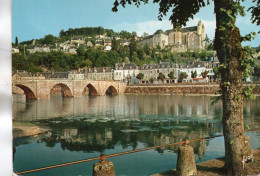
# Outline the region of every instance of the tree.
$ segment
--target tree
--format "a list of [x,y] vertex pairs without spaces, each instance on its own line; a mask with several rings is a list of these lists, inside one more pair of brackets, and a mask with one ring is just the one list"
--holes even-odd
[[153,83],[154,82],[154,78],[152,77],[149,79],[150,83]]
[[144,78],[144,74],[142,73],[138,73],[136,77],[136,78],[140,80]]
[[194,73],[192,70],[191,72],[191,76],[193,79],[197,77],[197,71],[195,69]]
[[201,73],[202,77],[205,78],[208,76],[208,71],[205,70],[205,71]]
[[186,72],[181,72],[180,75],[180,79],[181,81],[187,78],[188,76]]
[[117,51],[119,50],[120,46],[119,40],[115,40],[117,39],[114,37],[112,39],[112,45],[111,46],[112,50]]
[[49,34],[45,36],[42,41],[43,44],[54,44],[55,42],[55,37],[51,34]]
[[213,76],[215,81],[221,77],[219,70],[219,66],[218,68],[217,66],[213,68],[214,76]]
[[149,43],[146,43],[143,48],[143,49],[146,54],[146,55],[150,55],[151,53],[151,49],[148,44]]
[[168,75],[169,78],[173,80],[173,79],[177,79],[176,78],[173,71],[171,71]]
[[84,48],[80,46],[81,47],[78,47],[76,51],[78,56],[84,56],[85,54],[85,49]]
[[132,35],[130,41],[129,47],[130,51],[130,57],[133,57],[134,53],[138,52],[137,51],[137,49],[136,38],[135,40],[136,35]]
[[18,37],[16,35],[15,42],[15,46],[18,46]]
[[[245,15],[244,9],[241,5],[242,0],[214,0],[214,11],[216,18],[216,26],[214,43],[214,47],[217,52],[217,55],[221,64],[220,74],[221,72],[221,81],[220,85],[222,94],[221,97],[223,104],[223,114],[222,121],[225,146],[225,165],[228,175],[243,175],[245,171],[242,162],[244,155],[245,157],[244,150],[245,145],[244,138],[243,103],[243,95],[242,79],[243,75],[248,74],[248,66],[251,66],[247,58],[247,51],[242,47],[241,43],[243,40],[252,39],[251,35],[247,35],[246,37],[242,37],[239,30],[236,26],[236,18],[239,14],[243,16]],[[204,0],[188,0],[182,1],[174,0],[170,1],[158,0],[152,1],[159,4],[159,13],[158,18],[162,21],[162,17],[166,15],[170,9],[172,13],[169,19],[173,25],[174,28],[179,28],[186,25],[187,21],[195,15],[201,8],[209,4],[209,0],[205,4]],[[141,2],[148,3],[149,0],[119,0],[121,1],[115,0],[113,10],[114,12],[118,11],[118,6],[121,5],[125,7],[126,3],[130,4],[134,3],[135,5],[139,6]],[[257,2],[257,6],[250,8],[252,15],[251,21],[254,23],[260,24],[259,11],[260,0],[253,0],[253,2]]]
[[159,73],[158,77],[156,78],[162,81],[163,82],[165,78],[165,75],[163,73]]

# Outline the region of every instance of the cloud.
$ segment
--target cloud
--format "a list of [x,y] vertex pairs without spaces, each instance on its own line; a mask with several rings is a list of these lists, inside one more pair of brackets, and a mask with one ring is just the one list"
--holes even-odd
[[114,30],[118,31],[125,30],[130,32],[135,31],[136,31],[138,36],[140,36],[145,32],[149,34],[153,34],[156,31],[160,29],[164,30],[164,31],[172,28],[171,22],[167,20],[159,21],[157,21],[153,20],[155,21],[150,21],[135,23],[134,24],[128,23],[124,23],[114,26]]
[[[145,32],[151,35],[152,34],[158,30],[161,29],[165,31],[166,30],[172,29],[173,27],[170,21],[168,20],[156,21],[158,20],[151,20],[153,21],[148,21],[136,23],[122,23],[117,25],[112,28],[116,31],[118,31],[125,30],[129,32],[136,31],[138,35],[139,36],[140,36]],[[215,28],[216,25],[215,20],[210,21],[206,20],[202,20],[202,24],[203,23],[205,27],[206,33],[211,40],[214,38]],[[191,26],[195,26],[198,24],[199,18],[193,18],[195,19],[191,20],[187,23],[187,27]]]

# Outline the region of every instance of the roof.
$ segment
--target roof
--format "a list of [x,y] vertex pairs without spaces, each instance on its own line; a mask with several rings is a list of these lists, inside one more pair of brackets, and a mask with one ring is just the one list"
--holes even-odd
[[16,73],[13,73],[19,75],[21,77],[32,77],[31,73],[25,72],[20,72]]
[[45,78],[68,78],[68,76],[69,72],[45,72],[41,73]]
[[[180,32],[192,32],[197,31],[197,26],[190,26],[192,27],[181,28]],[[169,34],[170,32],[174,32],[177,30],[173,29],[168,29],[170,30],[166,30],[165,33]]]
[[191,27],[182,28],[181,31],[182,32],[188,32],[197,31],[197,26],[193,26]]
[[123,68],[123,70],[136,69],[138,69],[137,65],[133,63],[128,63],[130,64],[125,64]]
[[165,32],[164,31],[160,29],[161,30],[157,30],[154,34],[154,35],[157,34],[165,34]]

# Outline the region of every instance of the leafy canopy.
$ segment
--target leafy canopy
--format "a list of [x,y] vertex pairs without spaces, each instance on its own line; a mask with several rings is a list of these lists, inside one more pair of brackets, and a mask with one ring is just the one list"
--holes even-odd
[[[205,6],[210,4],[210,0],[154,0],[151,2],[156,3],[160,4],[159,5],[158,19],[161,21],[163,16],[167,16],[165,15],[170,11],[172,12],[170,17],[169,18],[169,19],[172,23],[174,28],[179,28],[183,26],[186,26],[186,24],[191,17],[193,19],[194,15],[199,12],[200,8],[205,7]],[[148,0],[115,0],[114,5],[112,9],[113,12],[117,12],[120,5],[125,8],[126,4],[133,4],[138,7],[142,4],[140,3],[146,4],[150,1]],[[248,11],[250,11],[252,15],[251,19],[252,23],[256,23],[258,26],[260,23],[260,0],[252,0],[253,3],[257,2],[257,6],[253,6],[248,9]],[[241,9],[240,2],[246,1],[244,0],[235,0],[237,1],[233,3],[237,5],[238,10],[241,15],[244,15],[243,9]]]

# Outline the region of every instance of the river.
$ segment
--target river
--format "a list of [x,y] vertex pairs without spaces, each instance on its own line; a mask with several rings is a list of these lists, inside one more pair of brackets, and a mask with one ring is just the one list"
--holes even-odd
[[[110,154],[138,149],[148,147],[169,144],[190,139],[194,139],[222,134],[221,118],[222,114],[222,107],[221,102],[211,106],[210,96],[172,95],[133,95],[99,96],[93,97],[89,96],[85,96],[78,98],[64,98],[58,95],[52,95],[49,100],[26,100],[24,95],[13,95],[13,116],[15,122],[24,123],[34,123],[44,127],[48,127],[51,131],[37,136],[14,139],[13,142],[16,149],[14,164],[14,171],[17,172],[57,164],[90,158],[99,156],[101,153]],[[173,146],[115,157],[107,159],[114,163],[116,175],[132,176],[138,176],[149,175],[170,170],[176,167],[178,146]],[[196,162],[199,162],[224,156],[224,141],[223,136],[209,140],[190,143],[194,148]],[[25,175],[50,176],[68,176],[72,175],[79,176],[92,175],[92,168],[95,161],[32,173]],[[245,100],[244,105],[244,119],[246,128],[259,128],[260,124],[260,98],[259,96],[254,100]],[[246,133],[250,138],[250,142],[251,148],[259,148],[260,144],[260,131]]]

